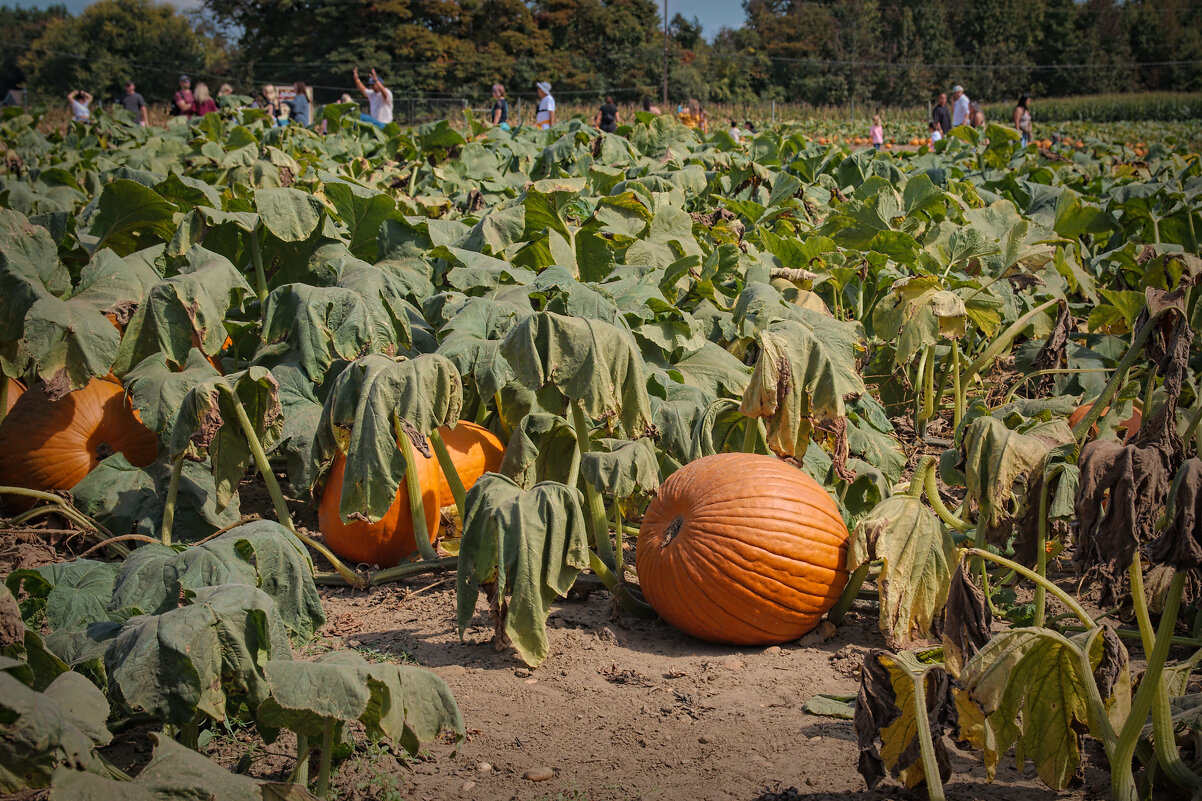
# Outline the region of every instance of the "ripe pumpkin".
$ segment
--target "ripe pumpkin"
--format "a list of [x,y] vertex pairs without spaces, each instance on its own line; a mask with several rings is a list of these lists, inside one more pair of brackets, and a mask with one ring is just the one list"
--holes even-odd
[[[326,543],[335,554],[352,562],[389,567],[397,564],[417,550],[407,488],[403,481],[399,487],[396,498],[382,519],[374,523],[358,520],[342,523],[339,513],[346,457],[340,452],[335,459],[325,485],[318,509],[318,523]],[[438,531],[440,506],[438,490],[439,475],[436,460],[418,458],[416,462],[429,542],[434,543]]]
[[[51,400],[40,385],[22,393],[0,425],[0,485],[15,486],[45,491],[69,490],[109,455],[120,451],[132,465],[141,467],[154,463],[158,453],[158,440],[155,434],[141,423],[119,384],[96,377],[84,387],[57,400]],[[32,504],[21,496],[8,496],[5,501],[19,509]]]
[[[1121,424],[1122,429],[1126,431],[1124,442],[1129,443],[1139,431],[1142,421],[1142,412],[1140,408],[1133,406],[1131,416]],[[1075,427],[1092,409],[1093,403],[1086,403],[1079,407],[1069,416],[1068,423],[1070,427]],[[1100,433],[1095,423],[1090,430],[1090,436],[1095,437]],[[1105,415],[1110,410],[1107,406],[1101,414]]]
[[766,455],[731,453],[708,456],[683,466],[665,481],[642,522],[637,547],[637,570],[645,598],[666,621],[689,634],[709,641],[738,645],[767,645],[793,640],[813,629],[838,598],[847,581],[845,559],[849,533],[834,501],[812,477],[785,462]]
[[[505,445],[490,430],[471,422],[461,420],[454,429],[444,426],[439,427],[439,431],[466,491],[469,490],[485,472],[498,472],[504,455]],[[453,504],[453,496],[445,475],[434,456],[430,459],[438,473],[438,492],[441,503],[448,505]]]
[[7,378],[8,386],[5,413],[11,411],[17,400],[25,390],[25,387],[19,382],[11,378]]

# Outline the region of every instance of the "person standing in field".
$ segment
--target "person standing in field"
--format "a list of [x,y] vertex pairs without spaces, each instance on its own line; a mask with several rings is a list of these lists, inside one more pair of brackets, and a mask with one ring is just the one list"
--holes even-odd
[[179,89],[174,95],[172,108],[173,114],[191,117],[195,112],[195,101],[191,87],[191,83],[188,75],[181,75],[179,79]]
[[1021,146],[1025,147],[1030,144],[1032,127],[1029,108],[1030,98],[1029,94],[1023,94],[1019,98],[1014,111],[1013,117],[1014,127],[1019,131],[1020,135]]
[[229,96],[234,94],[233,89],[231,85],[227,83],[223,83],[219,88],[217,95],[219,97],[225,96]]
[[505,90],[502,84],[497,83],[492,86],[492,95],[494,100],[491,120],[493,125],[499,127],[503,130],[508,131],[512,129],[508,122],[508,104],[505,95]]
[[375,69],[371,69],[368,87],[359,78],[357,66],[353,71],[353,76],[357,89],[368,99],[370,114],[361,114],[360,120],[382,128],[393,121],[393,96],[390,90],[386,88]]
[[884,142],[883,135],[883,127],[880,114],[875,114],[872,119],[872,125],[870,128],[870,140],[875,150],[879,151],[882,147]]
[[948,98],[946,93],[940,92],[937,98],[937,102],[932,111],[932,121],[939,130],[941,134],[946,134],[952,128],[952,119],[947,103]]
[[642,107],[645,112],[659,115],[663,114],[658,106],[653,105],[652,99],[650,95],[644,95],[642,99]]
[[952,90],[952,99],[953,103],[951,121],[952,127],[955,127],[966,124],[971,124],[970,111],[970,101],[965,92],[964,88],[959,85],[955,85]]
[[309,90],[305,83],[297,80],[294,84],[295,97],[290,103],[290,120],[306,128],[310,123],[310,107]]
[[741,139],[741,132],[735,119],[731,119],[730,122],[729,134],[737,145]]
[[198,82],[193,93],[194,101],[192,114],[195,116],[203,116],[206,114],[216,112],[218,109],[216,101],[211,97],[206,83]]
[[620,123],[620,113],[616,105],[612,96],[607,96],[595,117],[594,122],[595,127],[608,133],[614,133]]
[[84,90],[74,89],[67,96],[69,107],[69,111],[72,117],[73,121],[86,123],[90,121],[90,105],[93,100],[93,96]]
[[270,84],[265,84],[262,89],[262,96],[259,107],[266,111],[271,117],[273,121],[277,121],[281,114],[281,107],[278,98],[278,94],[274,85]]
[[983,110],[979,104],[975,101],[970,104],[968,121],[971,126],[978,129],[983,129],[986,124],[986,119]]
[[929,144],[932,148],[936,142],[940,141],[943,137],[942,131],[936,123],[932,121],[928,125]]
[[556,104],[551,92],[551,83],[543,81],[536,84],[538,96],[535,124],[539,129],[547,129],[556,123]]
[[135,85],[133,81],[128,81],[125,85],[123,95],[118,99],[118,103],[126,110],[132,114],[140,126],[144,127],[148,126],[148,115],[147,106],[143,97],[135,91]]

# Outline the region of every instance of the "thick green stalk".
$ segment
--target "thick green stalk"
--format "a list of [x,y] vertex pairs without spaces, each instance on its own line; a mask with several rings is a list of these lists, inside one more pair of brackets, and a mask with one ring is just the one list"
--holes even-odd
[[[1099,397],[1093,401],[1092,409],[1073,427],[1073,434],[1078,443],[1083,442],[1088,433],[1112,402],[1127,374],[1141,353],[1144,345],[1154,329],[1163,310],[1150,317],[1134,338],[1130,347]],[[1146,413],[1151,411],[1145,408]]]
[[638,617],[645,618],[656,618],[656,612],[646,603],[633,595],[622,579],[606,566],[597,554],[589,550],[590,568],[618,601],[623,610]]
[[427,535],[427,523],[414,446],[406,434],[402,432],[398,439],[406,464],[405,484],[409,502],[415,543],[421,559],[427,561],[437,559],[437,554]]
[[981,372],[995,359],[1008,349],[1014,340],[1031,321],[1059,303],[1059,299],[1052,299],[1038,306],[1026,313],[1005,330],[970,364],[962,378],[965,387],[971,384],[974,378]]
[[307,789],[309,778],[309,762],[310,750],[308,736],[303,734],[297,733],[297,764],[292,779],[293,782]]
[[250,246],[252,262],[254,266],[256,283],[256,294],[261,304],[267,298],[268,290],[259,239],[259,230],[262,223],[258,223],[249,233]]
[[944,801],[944,793],[937,759],[935,755],[927,710],[927,704],[925,694],[925,673],[913,680],[915,712],[916,735],[919,745],[926,787],[930,801]]
[[320,798],[326,798],[328,793],[334,742],[334,737],[336,722],[332,718],[325,723],[322,738],[321,755],[319,771],[316,788],[316,795]]
[[[922,458],[911,482],[911,493],[917,495],[918,486],[924,491],[928,501],[936,513],[945,524],[961,532],[968,531],[974,528],[974,524],[962,520],[946,507],[939,494],[936,478],[935,457],[930,454]],[[916,482],[921,482],[916,488]]]
[[870,570],[870,562],[864,562],[852,572],[842,593],[827,615],[828,620],[836,625],[840,623],[853,604]]
[[616,571],[619,578],[624,578],[624,543],[623,518],[620,504],[616,498],[613,507],[614,524],[613,528],[615,540]]
[[937,407],[934,379],[936,356],[935,345],[929,345],[925,357],[925,363],[922,375],[922,385],[920,414],[916,422],[916,433],[922,435],[925,431],[926,424],[934,417]]
[[363,588],[367,586],[363,579],[347,566],[325,546],[297,530],[292,520],[283,494],[260,441],[246,412],[237,395],[228,384],[220,383],[219,388],[225,392],[229,397],[237,419],[250,447],[257,466],[273,503],[279,522],[303,543],[316,551],[329,561],[334,568],[351,587]]
[[512,430],[505,420],[500,392],[499,391],[494,394],[495,409],[503,433],[507,441],[512,434]]
[[190,722],[179,727],[179,740],[180,744],[194,751],[199,750],[199,732],[200,712],[198,716]]
[[[586,528],[593,545],[607,568],[611,571],[616,570],[616,560],[613,544],[610,538],[603,500],[599,492],[587,479],[581,478],[578,483],[584,495]],[[582,456],[591,449],[589,422],[579,402],[571,402],[571,407],[573,424],[577,442],[577,449]]]
[[183,453],[173,461],[170,479],[164,503],[161,533],[161,541],[163,545],[171,546],[173,524],[178,493],[184,458]]
[[1113,368],[1051,368],[1049,369],[1037,370],[1025,375],[1012,385],[1002,401],[1002,405],[1010,403],[1019,389],[1030,380],[1046,375],[1063,375],[1094,373],[1110,373]]
[[[1036,554],[1036,573],[1040,576],[1046,578],[1046,571],[1047,555],[1046,551],[1047,531],[1047,516],[1048,510],[1050,477],[1045,474],[1040,494],[1037,527]],[[1045,626],[1046,612],[1046,588],[1041,584],[1036,584],[1034,592],[1034,626],[1041,627]]]
[[[375,586],[392,581],[396,581],[416,575],[449,569],[453,569],[457,566],[458,556],[448,556],[435,559],[404,563],[380,570],[370,576],[370,585]],[[316,581],[320,584],[329,582]]]
[[744,453],[755,453],[758,443],[758,427],[756,423],[758,418],[749,417],[746,419],[742,451]]
[[459,518],[463,520],[465,498],[466,492],[465,488],[438,429],[434,429],[430,435],[429,439],[452,494]]
[[1009,568],[1018,574],[1042,586],[1062,603],[1071,610],[1084,626],[1091,629],[1096,626],[1095,622],[1085,609],[1073,598],[1058,586],[1033,571],[1018,563],[1006,558],[983,549],[973,547],[964,549],[964,554],[981,558]]
[[[1177,748],[1168,690],[1162,676],[1152,703],[1153,731],[1156,758],[1161,767],[1173,782],[1179,786],[1192,791],[1202,788],[1202,779],[1185,765]],[[1155,636],[1148,610],[1140,560],[1137,556],[1132,563],[1128,571],[1135,614],[1145,654],[1151,654],[1155,647]]]
[[961,365],[961,357],[958,340],[951,343],[952,359],[951,371],[952,377],[954,398],[953,421],[953,433],[958,430],[965,413],[965,399],[962,388],[963,383],[960,375]]
[[[1163,666],[1168,653],[1178,613],[1186,576],[1184,571],[1177,571],[1171,581],[1152,651],[1147,656],[1146,670],[1131,705],[1130,711],[1118,736],[1115,751],[1111,759],[1111,782],[1112,798],[1116,801],[1136,801],[1138,793],[1132,773],[1132,759],[1155,697],[1162,688]],[[1140,558],[1138,552],[1134,559],[1136,569],[1140,569],[1138,563]],[[1162,743],[1157,742],[1157,751],[1161,750]]]

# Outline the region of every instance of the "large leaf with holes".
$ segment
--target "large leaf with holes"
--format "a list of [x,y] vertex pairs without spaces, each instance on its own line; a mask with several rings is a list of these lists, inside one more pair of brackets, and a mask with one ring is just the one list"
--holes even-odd
[[581,570],[589,565],[586,531],[579,490],[554,482],[543,482],[526,491],[507,477],[487,473],[470,489],[465,503],[463,536],[460,546],[457,591],[458,627],[461,638],[474,615],[479,593],[486,590],[490,598],[498,645],[511,644],[525,663],[536,666],[546,658],[550,649],[545,629],[552,601],[567,594]]
[[462,402],[462,386],[458,372],[449,360],[437,354],[425,354],[412,359],[395,359],[380,355],[369,355],[350,364],[338,375],[323,406],[314,448],[318,461],[328,464],[338,451],[347,454],[340,511],[344,520],[357,513],[374,522],[382,518],[393,502],[407,470],[404,456],[397,444],[406,436],[419,450],[426,450],[425,437],[439,426],[457,424]]

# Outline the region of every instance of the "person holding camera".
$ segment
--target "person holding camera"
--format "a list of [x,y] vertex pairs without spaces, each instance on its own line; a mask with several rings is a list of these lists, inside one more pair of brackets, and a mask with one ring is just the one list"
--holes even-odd
[[69,105],[69,111],[74,122],[79,122],[86,123],[90,121],[90,105],[93,100],[93,96],[87,92],[79,89],[75,89],[68,93],[67,97]]
[[369,101],[370,114],[361,114],[360,120],[382,128],[393,121],[393,97],[391,91],[385,87],[376,70],[372,67],[369,83],[366,87],[360,79],[357,67],[353,70],[354,81],[358,89]]

